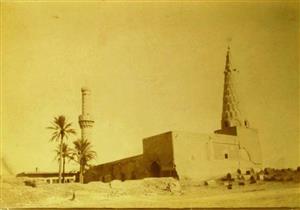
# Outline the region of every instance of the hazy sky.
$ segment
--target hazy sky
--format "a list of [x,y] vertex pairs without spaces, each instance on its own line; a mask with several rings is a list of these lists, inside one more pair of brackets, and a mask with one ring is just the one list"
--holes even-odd
[[[93,115],[95,120],[93,145],[99,156],[94,164],[118,159],[142,153],[142,138],[172,130],[179,130],[203,133],[211,133],[220,127],[222,105],[223,75],[227,44],[231,39],[233,65],[240,71],[239,89],[242,113],[247,117],[251,126],[259,130],[265,166],[282,167],[293,167],[300,165],[299,112],[299,9],[296,3],[276,2],[257,3],[189,2],[164,2],[158,3],[144,2],[58,3],[42,3],[2,1],[2,93],[2,125],[2,145],[3,157],[16,173],[24,171],[33,171],[37,166],[42,171],[54,171],[58,169],[57,162],[53,161],[56,143],[50,142],[50,131],[45,129],[56,115],[63,114],[73,123],[80,137],[78,117],[81,111],[81,86],[89,86],[92,91]],[[77,137],[73,136],[69,141],[70,145]],[[78,167],[74,165],[67,170]]]

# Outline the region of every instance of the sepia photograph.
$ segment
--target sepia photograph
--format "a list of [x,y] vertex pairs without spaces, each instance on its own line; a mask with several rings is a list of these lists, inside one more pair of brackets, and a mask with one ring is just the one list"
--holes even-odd
[[123,208],[150,209],[227,209],[238,208],[257,209],[300,208],[300,95],[299,16],[300,4],[298,0],[211,1],[183,0],[26,0],[0,0],[0,57],[1,82],[0,131],[0,209],[67,209],[80,208],[118,209]]

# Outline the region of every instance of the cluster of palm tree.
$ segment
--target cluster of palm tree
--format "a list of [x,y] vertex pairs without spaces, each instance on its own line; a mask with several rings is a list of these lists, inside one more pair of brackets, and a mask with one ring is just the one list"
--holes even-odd
[[74,148],[70,148],[67,143],[64,142],[65,138],[67,141],[71,134],[75,135],[76,133],[72,127],[72,123],[68,123],[65,116],[61,115],[54,118],[53,123],[52,121],[52,126],[46,128],[53,130],[50,141],[55,141],[59,143],[55,151],[56,155],[55,159],[59,161],[59,172],[58,181],[59,183],[64,182],[65,176],[64,178],[66,160],[71,161],[71,160],[77,162],[79,165],[79,177],[80,183],[83,183],[83,175],[85,170],[88,165],[88,162],[96,157],[96,152],[91,149],[92,147],[91,143],[86,139],[78,139],[73,142]]

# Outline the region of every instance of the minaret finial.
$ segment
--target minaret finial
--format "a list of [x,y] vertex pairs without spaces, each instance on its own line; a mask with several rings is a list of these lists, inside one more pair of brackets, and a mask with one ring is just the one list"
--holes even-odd
[[231,56],[230,49],[230,45],[228,45],[227,49],[226,60],[225,67],[225,71],[230,71],[231,69]]

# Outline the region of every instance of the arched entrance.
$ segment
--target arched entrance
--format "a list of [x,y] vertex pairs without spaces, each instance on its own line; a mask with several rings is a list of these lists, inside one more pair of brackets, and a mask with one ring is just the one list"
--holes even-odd
[[155,161],[151,164],[151,175],[154,177],[160,177],[161,168],[159,164]]

